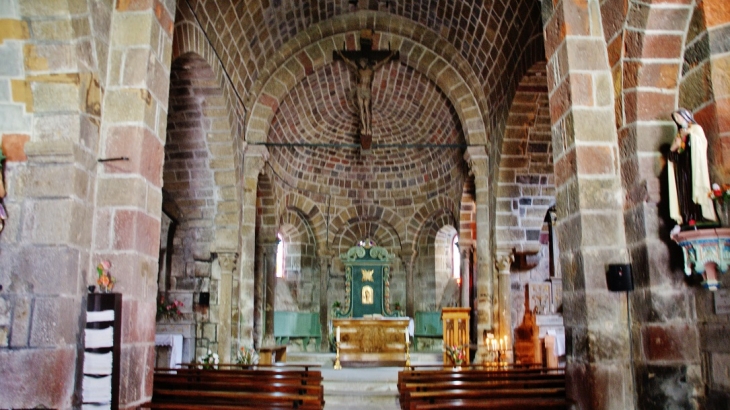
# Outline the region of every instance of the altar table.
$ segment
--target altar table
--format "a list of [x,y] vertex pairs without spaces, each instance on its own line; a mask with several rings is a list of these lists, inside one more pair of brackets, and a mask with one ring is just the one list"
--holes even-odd
[[339,327],[340,341],[340,360],[343,367],[404,366],[406,358],[406,344],[410,318],[362,318],[332,319],[333,333]]

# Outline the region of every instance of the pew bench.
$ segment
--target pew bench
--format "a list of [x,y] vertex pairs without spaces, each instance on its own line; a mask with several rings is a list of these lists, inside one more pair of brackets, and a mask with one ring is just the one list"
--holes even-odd
[[306,352],[310,339],[315,339],[316,344],[319,346],[321,341],[321,330],[320,317],[318,312],[303,312],[281,311],[274,311],[274,337],[277,345],[287,345],[290,339],[297,338],[303,339],[303,347]]
[[153,394],[151,402],[143,404],[140,408],[147,409],[167,409],[196,410],[209,409],[228,410],[237,409],[241,410],[266,409],[282,410],[289,409],[321,410],[324,405],[324,396],[321,372],[308,370],[297,370],[292,368],[266,367],[262,369],[252,368],[211,370],[194,368],[184,369],[156,369],[153,381]]
[[541,408],[556,409],[568,409],[568,403],[566,399],[564,370],[560,369],[526,368],[488,369],[474,368],[456,371],[449,369],[420,369],[399,371],[398,386],[401,408],[405,410],[445,409],[454,408],[489,409],[508,409],[521,410]]
[[433,410],[466,409],[495,410],[533,410],[537,409],[546,410],[565,410],[569,409],[569,403],[566,399],[554,398],[527,398],[521,399],[496,399],[487,401],[479,400],[456,400],[445,403],[425,404],[419,404],[415,406],[415,410]]
[[487,390],[474,390],[464,389],[442,390],[435,390],[407,393],[403,396],[404,400],[401,404],[404,409],[415,410],[420,406],[426,404],[451,404],[457,401],[464,400],[486,402],[495,400],[530,399],[541,399],[550,398],[565,399],[565,387],[561,388],[533,388],[529,389],[519,388],[503,388]]

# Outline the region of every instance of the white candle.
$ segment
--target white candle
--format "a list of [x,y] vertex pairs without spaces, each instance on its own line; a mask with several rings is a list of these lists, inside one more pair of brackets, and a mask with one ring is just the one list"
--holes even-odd
[[409,335],[408,328],[406,328],[405,331],[405,340],[406,344],[409,344]]
[[336,340],[339,344],[340,340],[340,328],[341,327],[337,326],[336,331]]

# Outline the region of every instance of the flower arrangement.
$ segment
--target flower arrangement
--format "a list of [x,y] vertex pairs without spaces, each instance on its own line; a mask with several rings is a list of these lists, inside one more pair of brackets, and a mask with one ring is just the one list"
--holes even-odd
[[103,260],[98,264],[96,268],[98,273],[97,283],[102,293],[109,293],[113,289],[116,279],[110,274],[109,270],[111,267],[111,262],[107,260]]
[[213,353],[209,349],[204,356],[199,357],[197,363],[199,364],[198,368],[203,369],[217,369],[219,362],[219,357],[217,353]]
[[184,314],[179,309],[184,306],[183,302],[175,299],[171,302],[166,301],[164,297],[160,296],[158,300],[157,307],[157,320],[164,318],[172,319],[176,319],[182,316]]
[[455,366],[459,366],[466,361],[467,347],[466,345],[446,345],[445,350],[447,354]]
[[245,347],[241,347],[237,354],[236,361],[237,364],[248,365],[257,364],[258,360],[258,355],[255,349]]
[[729,200],[730,200],[730,184],[724,184],[721,186],[716,183],[712,184],[712,189],[709,194],[709,197],[714,201],[720,204],[722,204]]

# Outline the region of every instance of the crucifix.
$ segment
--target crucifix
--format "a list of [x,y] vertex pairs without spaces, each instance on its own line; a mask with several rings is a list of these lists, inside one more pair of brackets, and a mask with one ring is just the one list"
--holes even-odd
[[355,71],[357,79],[356,98],[360,123],[360,143],[362,152],[366,152],[370,149],[372,141],[372,113],[371,90],[374,73],[386,63],[392,59],[399,57],[399,51],[381,50],[372,50],[372,43],[373,31],[369,29],[361,30],[360,41],[360,51],[348,51],[343,45],[343,50],[335,50],[333,53],[333,60],[342,60],[351,68]]

